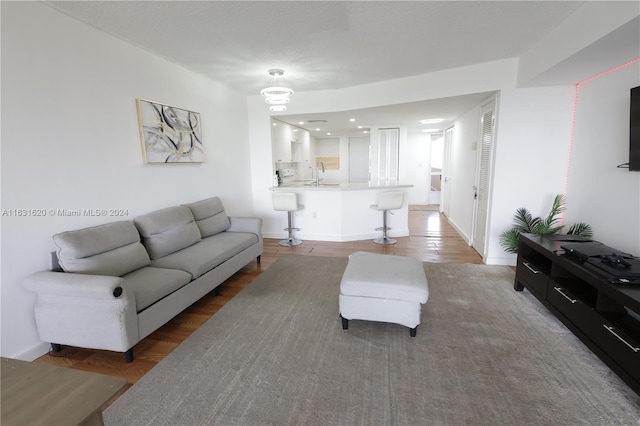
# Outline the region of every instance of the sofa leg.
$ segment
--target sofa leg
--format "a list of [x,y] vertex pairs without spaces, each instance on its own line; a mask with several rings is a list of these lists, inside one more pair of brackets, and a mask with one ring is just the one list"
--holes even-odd
[[62,347],[61,344],[53,343],[51,343],[52,352],[55,353],[61,352],[62,351]]
[[345,318],[340,315],[341,320],[342,322],[342,326],[343,330],[347,330],[348,328],[348,319]]
[[416,337],[417,327],[417,325],[415,328],[411,328],[410,331],[410,337]]
[[131,348],[124,353],[125,361],[126,363],[130,363],[134,360],[133,349],[134,348]]
[[256,261],[257,259],[257,264],[260,264],[261,262],[261,255],[258,255]]

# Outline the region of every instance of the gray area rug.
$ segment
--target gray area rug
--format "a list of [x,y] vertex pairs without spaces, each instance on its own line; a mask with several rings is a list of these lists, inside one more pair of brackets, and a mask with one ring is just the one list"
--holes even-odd
[[415,338],[402,326],[376,322],[350,321],[348,330],[342,331],[338,309],[339,283],[348,259],[289,255],[281,257],[104,412],[106,425],[422,425],[459,424],[513,425],[640,424],[640,399],[527,291],[513,291],[514,272],[506,266],[424,263],[431,293]]

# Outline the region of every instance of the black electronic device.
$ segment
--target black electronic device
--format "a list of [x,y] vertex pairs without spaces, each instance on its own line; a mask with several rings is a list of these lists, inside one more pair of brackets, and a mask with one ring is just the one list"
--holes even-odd
[[623,268],[630,268],[632,264],[623,257],[614,253],[609,255],[601,255],[601,262],[609,265],[614,267]]
[[599,242],[593,241],[588,242],[568,242],[561,245],[561,247],[565,252],[565,254],[572,256],[583,262],[593,257],[600,257],[604,255],[610,256],[614,255],[621,258],[631,258],[635,257],[631,255],[605,245]]
[[640,86],[630,89],[630,113],[629,136],[629,171],[640,171]]

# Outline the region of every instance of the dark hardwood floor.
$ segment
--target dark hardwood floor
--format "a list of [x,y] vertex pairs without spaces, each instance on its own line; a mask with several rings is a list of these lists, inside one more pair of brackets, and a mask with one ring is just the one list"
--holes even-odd
[[338,243],[334,242],[305,241],[299,246],[291,248],[279,246],[277,239],[266,239],[260,266],[254,261],[235,274],[219,287],[217,296],[212,292],[204,297],[140,342],[134,348],[135,361],[131,363],[126,364],[122,353],[71,347],[64,347],[60,353],[44,355],[35,361],[39,362],[127,378],[130,386],[136,382],[214,314],[275,261],[281,254],[293,254],[317,256],[347,256],[353,252],[360,251],[415,257],[427,262],[470,263],[482,264],[482,260],[476,251],[468,245],[448,223],[446,217],[433,208],[425,207],[420,209],[410,209],[409,216],[410,236],[397,238],[397,244],[389,246],[377,245],[370,240]]

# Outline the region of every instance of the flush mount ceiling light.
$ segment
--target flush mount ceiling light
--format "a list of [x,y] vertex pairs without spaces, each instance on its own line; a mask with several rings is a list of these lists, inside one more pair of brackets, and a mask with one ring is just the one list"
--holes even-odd
[[435,118],[433,119],[426,119],[420,120],[420,123],[423,124],[436,124],[441,123],[445,120],[441,118]]
[[284,71],[280,69],[271,69],[267,72],[272,76],[271,86],[260,91],[261,95],[265,97],[265,102],[270,105],[270,111],[278,112],[287,110],[285,104],[290,103],[290,97],[295,93],[292,89],[278,85],[278,78],[284,74]]

